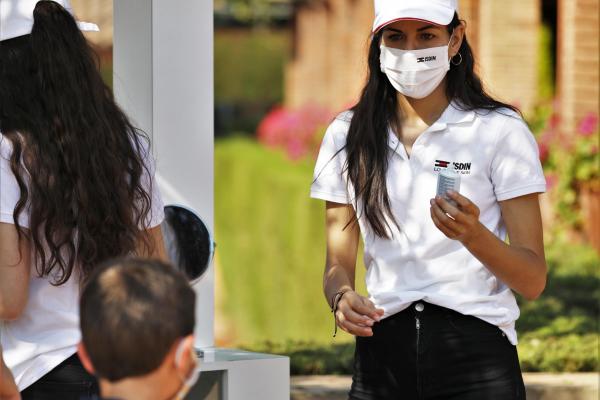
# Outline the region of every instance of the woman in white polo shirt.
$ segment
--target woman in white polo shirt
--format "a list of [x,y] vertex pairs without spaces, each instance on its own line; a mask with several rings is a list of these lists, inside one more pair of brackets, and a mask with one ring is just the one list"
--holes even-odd
[[132,126],[128,119],[115,103],[110,90],[102,81],[95,56],[68,10],[68,1],[0,0],[0,319],[0,338],[4,358],[20,389],[23,400],[78,400],[97,395],[98,390],[94,377],[85,371],[75,351],[80,339],[78,311],[80,286],[101,261],[111,258],[135,253],[165,258],[159,224],[163,217],[161,197],[153,182],[154,166],[147,137]]
[[[515,108],[488,96],[474,70],[474,57],[465,35],[465,24],[458,19],[456,0],[375,0],[375,20],[368,58],[369,78],[357,104],[337,117],[326,131],[317,162],[310,196],[326,201],[327,255],[323,289],[340,328],[357,336],[351,399],[524,399],[524,387],[518,362],[515,323],[520,313],[512,290],[531,300],[539,296],[545,287],[546,272],[538,194],[546,189],[535,140]],[[359,235],[363,235],[368,299],[354,292],[356,258]],[[448,192],[436,197],[437,179],[441,171],[461,178],[459,193]]]

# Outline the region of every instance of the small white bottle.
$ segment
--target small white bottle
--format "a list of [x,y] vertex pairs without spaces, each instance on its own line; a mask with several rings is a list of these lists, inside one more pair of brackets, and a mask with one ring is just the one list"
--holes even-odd
[[460,174],[454,171],[445,169],[439,172],[438,176],[437,185],[437,195],[443,198],[453,205],[457,206],[456,202],[449,197],[447,191],[452,190],[458,193],[460,188],[460,180],[461,182]]

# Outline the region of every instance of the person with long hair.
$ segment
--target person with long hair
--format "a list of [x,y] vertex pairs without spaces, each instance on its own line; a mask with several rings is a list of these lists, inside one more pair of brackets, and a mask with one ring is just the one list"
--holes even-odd
[[[459,19],[456,0],[375,0],[375,17],[368,55],[368,80],[356,105],[336,118],[325,133],[316,165],[310,196],[326,201],[326,232],[327,244],[324,292],[338,327],[356,337],[353,383],[349,395],[351,399],[525,399],[525,392],[516,349],[517,339],[515,324],[520,312],[513,291],[530,300],[537,298],[546,286],[546,268],[538,194],[545,191],[545,181],[539,159],[536,142],[517,108],[489,96],[475,70],[475,57],[466,37],[466,22]],[[360,234],[363,240],[368,298],[355,293],[355,267]]]
[[71,14],[69,1],[0,0],[0,200],[0,337],[6,363],[12,372],[24,399],[78,399],[98,395],[95,378],[85,371],[76,353],[80,338],[78,308],[80,288],[99,263],[111,258],[133,255],[166,259],[160,226],[163,216],[162,201],[154,179],[154,166],[148,137],[134,126],[115,102],[111,89],[102,81],[96,56],[80,29],[88,27],[77,23]]

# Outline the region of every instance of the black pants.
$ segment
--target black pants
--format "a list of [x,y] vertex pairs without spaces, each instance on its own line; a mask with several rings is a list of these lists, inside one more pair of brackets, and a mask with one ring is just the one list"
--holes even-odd
[[478,318],[464,315],[448,309],[420,301],[402,311],[375,324],[372,337],[357,337],[353,381],[349,396],[353,400],[439,400],[443,399],[470,400],[525,400],[525,390],[516,349],[498,328]]
[[36,382],[24,390],[21,394],[23,400],[87,400],[95,398],[99,395],[99,388],[96,379],[85,370],[77,354],[74,354]]

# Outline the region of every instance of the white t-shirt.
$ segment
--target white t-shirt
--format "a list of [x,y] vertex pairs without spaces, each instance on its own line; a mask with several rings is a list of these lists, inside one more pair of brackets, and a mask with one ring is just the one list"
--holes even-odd
[[[76,352],[76,346],[80,340],[79,317],[79,275],[76,269],[65,285],[53,286],[48,276],[40,279],[33,264],[32,267],[27,304],[22,315],[16,321],[0,321],[0,338],[7,366],[11,369],[20,391],[28,387]],[[11,142],[0,133],[0,222],[13,224],[13,211],[20,194],[15,177],[10,169],[9,161],[12,150]],[[153,179],[152,204],[148,228],[154,227],[160,224],[164,218],[163,205],[158,186]],[[144,148],[144,161],[148,167],[152,179],[154,178],[155,164],[150,149]],[[29,228],[29,218],[26,212],[22,212],[19,221],[20,225]],[[144,172],[142,182],[148,187],[151,178]]]
[[[437,121],[419,136],[413,146],[410,158],[391,129],[387,143],[392,150],[387,175],[387,186],[393,214],[400,229],[390,222],[392,239],[382,239],[374,234],[364,218],[359,218],[359,224],[364,243],[364,261],[367,269],[366,284],[371,300],[385,311],[384,318],[399,312],[415,301],[422,300],[466,314],[475,316],[499,327],[514,345],[518,342],[514,323],[520,315],[514,295],[508,286],[494,275],[458,241],[447,238],[434,224],[430,216],[430,199],[435,197],[438,172],[446,167],[461,174],[460,193],[475,203],[480,209],[480,222],[501,239],[506,240],[506,227],[502,217],[499,202],[527,194],[545,192],[545,181],[535,140],[524,121],[512,110],[486,111],[462,111],[454,104],[450,104]],[[330,125],[323,140],[316,165],[311,197],[338,203],[352,204],[355,209],[361,210],[361,200],[355,201],[352,187],[344,170],[347,153],[343,149],[352,114],[347,112],[339,115]]]

